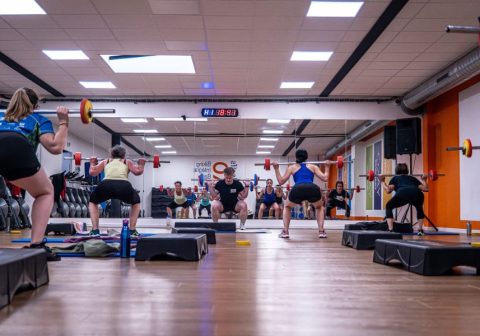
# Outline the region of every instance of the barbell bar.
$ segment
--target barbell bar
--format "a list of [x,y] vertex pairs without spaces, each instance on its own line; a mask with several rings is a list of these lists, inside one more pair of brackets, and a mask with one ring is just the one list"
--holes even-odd
[[[159,191],[162,192],[164,191],[164,189],[170,190],[174,190],[176,188],[166,187],[166,188],[162,185],[159,186]],[[196,194],[197,193],[199,189],[197,185],[196,184],[193,188],[193,190]],[[181,188],[184,189],[186,188]]]
[[463,146],[461,147],[447,147],[446,151],[457,151],[459,150],[463,153],[461,154],[465,156],[468,158],[470,158],[472,156],[473,152],[473,150],[477,150],[480,149],[480,146],[472,146],[472,143],[470,139],[468,138],[463,141]]
[[[81,101],[79,109],[69,109],[69,114],[80,114],[81,119],[82,123],[86,124],[90,124],[93,119],[93,114],[108,114],[115,113],[115,109],[94,109],[92,104],[90,100],[85,98]],[[46,115],[53,114],[57,114],[56,110],[35,110],[34,113],[39,114]],[[1,112],[6,112],[6,110],[4,109],[0,111]]]
[[[358,193],[362,192],[361,191],[361,190],[365,190],[365,188],[362,188],[358,185],[352,188],[344,188],[344,190],[351,191],[356,191]],[[329,188],[326,190],[331,191],[336,190],[336,188]]]
[[[207,184],[205,183],[208,182],[216,181],[218,180],[206,179],[203,173],[199,175],[197,179],[191,179],[191,181],[195,181],[198,182],[199,185],[203,187]],[[257,186],[259,181],[266,181],[266,179],[262,179],[256,174],[254,174],[253,179],[238,179],[240,181],[246,182],[250,182],[253,180],[253,185],[256,186]],[[252,189],[249,191],[253,191],[253,189]]]
[[[73,156],[74,157],[65,157],[64,159],[70,160],[74,160],[76,166],[80,166],[81,165],[81,161],[89,161],[95,159],[96,161],[100,160],[100,161],[105,159],[101,158],[93,157],[86,158],[82,158],[82,153],[80,152],[75,152]],[[152,160],[141,158],[137,159],[139,160],[143,160],[146,162],[152,162],[154,168],[158,168],[160,167],[162,163],[170,163],[170,161],[162,161],[160,160],[160,156],[158,154],[154,154]]]
[[[407,176],[416,176],[420,177],[426,175],[431,181],[435,181],[441,176],[446,176],[446,174],[439,173],[435,170],[431,169],[428,173],[429,174],[404,174]],[[396,176],[401,176],[397,174],[375,174],[374,170],[369,170],[367,174],[360,174],[359,177],[366,177],[369,182],[373,181],[376,177],[383,176],[387,177]]]
[[[334,161],[325,161],[327,160],[321,161],[307,161],[303,163],[316,164],[331,164],[336,163],[337,167],[339,169],[343,167],[345,163],[350,163],[353,161],[344,161],[344,160],[343,156],[337,156],[337,159]],[[271,167],[272,163],[270,158],[265,158],[264,163],[256,163],[253,165],[258,166],[263,166],[265,170],[269,171]],[[291,165],[297,163],[295,162],[282,162],[277,164],[281,165]]]

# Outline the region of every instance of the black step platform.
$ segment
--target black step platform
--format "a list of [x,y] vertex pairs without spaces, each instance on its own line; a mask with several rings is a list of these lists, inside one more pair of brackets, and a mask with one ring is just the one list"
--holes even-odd
[[458,266],[471,266],[476,268],[477,275],[480,275],[480,248],[471,247],[468,243],[452,243],[422,240],[386,240],[380,239],[376,241],[373,261],[382,264],[387,264],[392,260],[398,260],[406,267],[408,271],[423,275],[441,275],[448,271],[453,267]]
[[195,227],[204,228],[209,228],[218,231],[222,231],[235,232],[236,230],[236,223],[234,222],[220,222],[216,223],[210,222],[197,222],[191,221],[193,222],[175,222],[174,227],[177,228],[191,228]]
[[45,235],[47,235],[51,232],[52,232],[56,235],[75,235],[76,231],[75,227],[73,223],[49,223],[46,228]]
[[14,296],[17,291],[29,288],[37,288],[48,283],[49,279],[46,252],[42,249],[10,249],[4,248],[0,250],[0,308],[10,304]]
[[342,237],[342,245],[351,247],[358,250],[362,250],[373,249],[375,246],[375,241],[378,239],[402,239],[402,234],[393,232],[383,231],[357,230],[344,230]]
[[139,239],[137,244],[135,260],[140,261],[155,259],[169,258],[174,257],[190,261],[198,261],[205,255],[208,253],[207,237],[206,234],[159,234]]
[[172,228],[172,233],[191,233],[202,234],[206,234],[207,238],[207,243],[210,244],[216,244],[216,239],[215,230],[208,228]]
[[[388,230],[388,226],[386,221],[379,222],[375,221],[370,222],[360,222],[353,224],[346,224],[344,228],[346,230],[373,230],[386,231]],[[402,223],[394,222],[393,231],[399,233],[413,233],[413,229],[410,223]]]

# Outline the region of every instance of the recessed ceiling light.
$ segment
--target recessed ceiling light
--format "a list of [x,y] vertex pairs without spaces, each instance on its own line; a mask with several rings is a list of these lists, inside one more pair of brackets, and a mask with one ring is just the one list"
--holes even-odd
[[103,89],[113,89],[117,88],[115,86],[112,82],[104,81],[80,81],[79,83],[86,88]]
[[50,59],[55,60],[87,60],[90,58],[81,50],[42,50],[43,53],[47,55]]
[[268,118],[267,123],[273,123],[286,124],[290,123],[290,120],[286,119],[269,119]]
[[256,151],[256,154],[271,154],[271,152],[269,151]]
[[121,118],[122,122],[127,123],[146,123],[149,121],[145,118]]
[[261,141],[277,141],[280,139],[276,138],[260,138]]
[[157,117],[159,118],[154,118],[155,121],[181,121],[204,122],[208,121],[208,118],[193,118],[187,117],[184,119],[181,117]]
[[175,151],[163,151],[160,153],[165,154],[177,154],[177,152]]
[[282,82],[280,88],[283,89],[305,89],[303,88],[311,89],[314,84],[314,82]]
[[293,61],[328,61],[333,53],[334,52],[321,52],[301,51],[294,51],[292,55],[290,60]]
[[185,73],[194,74],[195,70],[192,58],[191,56],[163,55],[100,55],[115,73]]
[[151,141],[165,141],[165,138],[163,137],[143,137],[144,140]]
[[282,130],[263,130],[263,133],[266,134],[283,134],[284,131]]
[[149,129],[138,129],[136,130],[132,130],[136,133],[158,133],[158,131],[157,130]]
[[172,146],[170,145],[156,145],[155,148],[172,148]]
[[0,0],[0,15],[43,15],[48,14],[33,0]]
[[211,148],[221,147],[219,146],[221,145],[210,144],[205,144],[204,147]]
[[362,6],[364,2],[344,2],[312,1],[309,9],[307,13],[307,17],[355,17]]
[[273,148],[276,146],[272,145],[258,145],[258,148]]

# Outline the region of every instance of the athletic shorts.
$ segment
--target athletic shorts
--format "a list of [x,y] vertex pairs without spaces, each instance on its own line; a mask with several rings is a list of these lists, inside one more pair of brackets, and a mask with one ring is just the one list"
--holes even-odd
[[236,205],[238,201],[236,202],[224,202],[220,201],[221,205],[222,203],[223,209],[224,209],[222,213],[227,212],[236,212],[235,209]]
[[172,201],[168,206],[169,208],[173,210],[179,207],[186,208],[188,208],[190,206],[188,201],[185,202],[181,204],[177,204],[176,202]]
[[0,174],[7,180],[11,181],[32,176],[40,170],[41,166],[36,156],[34,149],[25,136],[14,132],[0,132]]
[[288,197],[289,201],[290,201],[296,204],[300,204],[304,201],[309,201],[307,202],[313,203],[318,201],[322,199],[322,194],[319,186],[313,183],[303,183],[301,184],[296,184],[291,190]]
[[118,199],[125,203],[133,205],[140,203],[140,198],[136,190],[132,186],[130,182],[125,180],[117,180],[103,179],[98,185],[95,189],[90,196],[90,203],[98,204],[110,199]]

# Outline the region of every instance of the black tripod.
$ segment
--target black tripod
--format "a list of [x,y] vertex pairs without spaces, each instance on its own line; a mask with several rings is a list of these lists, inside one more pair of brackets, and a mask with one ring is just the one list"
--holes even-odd
[[[401,221],[402,224],[405,223],[406,218],[408,213],[410,213],[410,223],[412,226],[413,228],[413,206],[410,204],[408,204],[407,209],[404,214]],[[435,231],[439,231],[435,224],[433,223],[429,217],[425,214],[425,218],[435,230]],[[412,162],[412,155],[410,152],[409,156],[410,164],[410,171],[411,175],[413,173],[412,170],[413,163]]]

